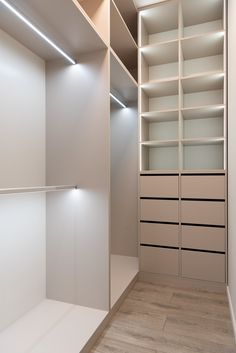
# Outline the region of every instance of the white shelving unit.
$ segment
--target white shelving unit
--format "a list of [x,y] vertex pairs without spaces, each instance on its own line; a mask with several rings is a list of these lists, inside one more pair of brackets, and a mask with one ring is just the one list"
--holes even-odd
[[[199,1],[172,0],[159,3],[140,11],[139,44],[139,65],[140,133],[140,172],[150,171],[173,170],[179,171],[187,169],[222,170],[226,168],[226,153],[225,149],[226,139],[226,88],[227,80],[226,71],[225,36],[224,1]],[[165,147],[156,145],[159,140],[164,143]],[[200,153],[204,154],[204,161],[200,163]],[[187,162],[193,152],[191,163]],[[163,162],[171,157],[172,162]],[[207,162],[207,155],[209,159],[209,166]],[[152,162],[156,160],[163,163]]]

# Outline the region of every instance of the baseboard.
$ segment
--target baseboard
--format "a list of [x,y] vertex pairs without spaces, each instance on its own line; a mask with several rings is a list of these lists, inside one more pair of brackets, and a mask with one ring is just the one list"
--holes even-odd
[[229,305],[230,312],[231,318],[232,323],[233,327],[235,341],[236,343],[236,318],[235,316],[233,307],[230,293],[229,286],[227,286],[227,293]]

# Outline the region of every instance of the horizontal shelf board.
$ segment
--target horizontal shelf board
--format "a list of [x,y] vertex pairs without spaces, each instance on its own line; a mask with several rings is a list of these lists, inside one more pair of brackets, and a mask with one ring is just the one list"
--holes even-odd
[[178,47],[179,43],[178,40],[173,40],[175,41],[170,41],[154,45],[148,45],[144,47],[143,46],[140,50],[148,65],[152,66],[156,65],[160,65],[178,61]]
[[44,192],[50,192],[66,190],[70,190],[77,189],[78,187],[74,185],[61,185],[57,186],[46,186],[28,187],[10,188],[8,188],[0,189],[0,194],[8,194],[25,193]]
[[145,141],[141,142],[141,146],[152,147],[165,147],[174,146],[178,147],[178,143],[179,144],[178,140],[168,140],[162,141],[158,140],[160,141]]
[[141,87],[146,94],[150,97],[154,98],[155,97],[161,97],[166,96],[177,95],[178,93],[178,82],[179,82],[177,77],[173,77],[175,78],[165,80],[151,81],[142,85],[141,86]]
[[222,105],[213,105],[209,106],[197,107],[190,108],[186,108],[181,110],[182,112],[183,118],[187,120],[188,119],[201,119],[205,118],[218,117],[223,115],[224,113],[224,106]]
[[182,144],[185,146],[189,146],[206,145],[216,145],[223,144],[224,142],[224,138],[222,137],[218,137],[220,138],[207,138],[185,139],[181,140]]
[[133,0],[114,0],[115,3],[120,12],[130,31],[132,35],[136,42],[137,42],[137,10],[135,4]]
[[182,0],[182,9],[184,25],[189,26],[198,24],[206,22],[214,21],[223,18],[223,0],[205,1],[207,0]]
[[[76,0],[69,1],[65,0],[60,0],[60,7],[57,0],[46,1],[48,0],[35,1],[25,0],[12,0],[11,4],[16,8],[28,19],[34,24],[46,35],[59,46],[69,55],[76,59],[81,54],[93,51],[107,48],[106,45],[88,21],[80,10],[80,6]],[[61,58],[61,55],[56,51],[20,20],[0,3],[0,27],[10,35],[46,61]],[[55,15],[56,8],[56,17]]]
[[186,60],[197,58],[206,57],[210,56],[223,54],[224,48],[224,31],[215,31],[210,33],[191,37],[183,38],[181,39],[181,43],[183,54],[183,58]]
[[178,29],[178,1],[173,0],[175,1],[161,3],[156,6],[149,9],[144,10],[140,12],[142,21],[143,21],[147,30],[149,34],[152,34],[160,32],[164,32],[176,29]]
[[138,97],[138,85],[134,78],[133,77],[126,68],[112,49],[110,51],[110,71],[111,89],[119,93],[119,95],[123,98],[126,103],[133,101],[137,101]]
[[147,121],[150,122],[169,121],[173,121],[178,120],[179,112],[178,110],[163,110],[165,111],[160,111],[146,112],[141,114],[141,117]]
[[129,70],[137,68],[137,57],[138,49],[137,45],[128,29],[117,8],[113,1],[111,1],[111,7],[110,11],[111,19],[111,46],[114,51]]
[[185,93],[191,93],[204,91],[217,90],[223,89],[224,83],[224,78],[225,74],[222,72],[213,72],[215,73],[196,75],[190,77],[182,78],[181,83],[182,81],[182,86],[184,94]]

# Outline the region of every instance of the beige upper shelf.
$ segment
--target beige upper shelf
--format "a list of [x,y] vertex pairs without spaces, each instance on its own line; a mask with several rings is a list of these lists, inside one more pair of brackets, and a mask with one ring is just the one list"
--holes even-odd
[[[11,4],[23,15],[60,47],[69,55],[76,58],[81,54],[105,48],[106,46],[100,37],[92,27],[82,13],[76,0],[61,0],[58,7],[58,0],[33,0],[12,0]],[[18,18],[0,3],[0,27],[36,54],[46,60],[53,60],[61,57],[60,54],[30,29]]]
[[182,6],[183,20],[184,26],[190,26],[202,23],[218,20],[223,18],[223,0],[214,0],[210,1],[202,0],[182,0]]

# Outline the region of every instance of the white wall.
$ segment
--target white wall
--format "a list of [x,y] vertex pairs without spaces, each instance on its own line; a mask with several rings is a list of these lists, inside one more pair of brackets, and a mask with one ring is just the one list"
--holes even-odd
[[137,256],[138,248],[138,202],[137,198],[138,192],[138,150],[137,146],[138,142],[138,115],[136,107],[130,107],[125,110],[112,104],[111,115],[111,250],[112,254],[117,254],[127,256]]
[[236,216],[236,64],[236,21],[236,0],[229,0],[228,3],[228,72],[228,168],[229,172],[228,187],[229,206],[228,211],[228,226],[229,230],[228,235],[228,281],[230,294],[235,316],[236,316],[236,220],[235,222]]

